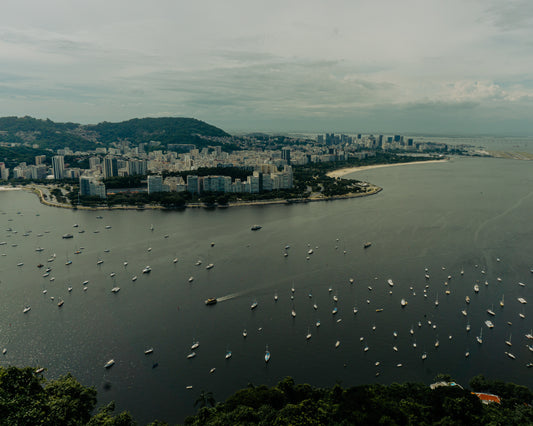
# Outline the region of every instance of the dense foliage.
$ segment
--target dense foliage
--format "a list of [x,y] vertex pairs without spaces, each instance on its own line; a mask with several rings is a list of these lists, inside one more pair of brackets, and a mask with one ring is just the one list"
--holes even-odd
[[[93,150],[99,146],[109,147],[111,143],[126,140],[135,145],[157,141],[161,143],[161,147],[166,147],[169,143],[180,144],[193,144],[200,148],[210,145],[221,145],[221,143],[206,140],[201,136],[216,137],[229,136],[226,132],[202,121],[190,118],[177,118],[171,117],[134,119],[117,123],[104,122],[94,125],[83,125],[75,123],[57,123],[48,119],[44,120],[27,117],[0,117],[0,142],[10,142],[36,144],[43,148],[56,149],[68,147],[74,151]],[[238,148],[232,145],[232,149]]]
[[[457,386],[446,386],[431,390],[427,385],[416,383],[381,385],[377,384],[357,386],[345,389],[337,385],[332,388],[316,388],[306,384],[295,384],[292,378],[286,378],[273,387],[261,386],[250,386],[237,392],[225,401],[209,408],[206,394],[198,399],[205,402],[195,416],[188,417],[185,421],[185,425],[234,425],[238,424],[259,425],[472,425],[482,424],[501,425],[520,425],[533,424],[533,414],[531,392],[526,393],[521,385],[505,384],[510,403],[500,405],[494,404],[486,406],[472,393]],[[481,375],[472,380],[478,384],[493,386],[496,382],[486,381]]]
[[46,163],[50,165],[51,158],[54,154],[49,151],[41,149],[36,149],[29,147],[25,146],[7,147],[0,146],[0,161],[5,163],[6,167],[11,168],[16,167],[20,162],[25,162],[29,165],[30,164],[35,164],[35,157],[41,155],[47,155]]

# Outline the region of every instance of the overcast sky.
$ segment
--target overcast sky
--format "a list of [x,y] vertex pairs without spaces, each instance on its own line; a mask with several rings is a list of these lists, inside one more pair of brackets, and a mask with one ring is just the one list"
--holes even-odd
[[327,0],[260,0],[2,0],[0,19],[0,116],[29,116],[84,123],[124,120],[137,117],[178,116],[198,118],[227,130],[300,131],[367,131],[463,134],[533,134],[533,0]]

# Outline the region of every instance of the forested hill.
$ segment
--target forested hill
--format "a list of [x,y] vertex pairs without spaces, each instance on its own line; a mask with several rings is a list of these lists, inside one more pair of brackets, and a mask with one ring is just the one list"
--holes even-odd
[[[109,147],[111,143],[124,140],[128,141],[134,146],[152,141],[158,141],[163,148],[170,144],[193,144],[199,147],[209,144],[201,137],[224,137],[230,135],[218,128],[196,119],[171,117],[134,119],[117,123],[104,122],[94,125],[83,125],[75,123],[57,123],[47,119],[45,120],[27,117],[0,117],[0,142],[9,142],[37,144],[42,148],[54,149],[69,147],[74,150],[89,150],[98,147]],[[217,145],[217,142],[210,142],[209,145]]]

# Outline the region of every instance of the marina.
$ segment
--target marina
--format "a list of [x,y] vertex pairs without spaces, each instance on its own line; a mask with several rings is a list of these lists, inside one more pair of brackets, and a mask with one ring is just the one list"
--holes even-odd
[[[401,172],[392,168],[373,171],[366,176],[389,189],[380,196],[334,203],[208,211],[162,212],[74,211],[50,209],[40,205],[31,194],[19,191],[0,193],[0,218],[12,218],[7,232],[6,220],[0,223],[0,245],[1,296],[0,347],[5,349],[1,365],[45,367],[44,375],[53,378],[71,371],[84,384],[97,386],[102,403],[115,400],[119,408],[132,410],[140,422],[158,417],[177,422],[193,410],[196,389],[212,389],[218,401],[248,383],[272,385],[289,374],[298,381],[327,386],[342,378],[344,385],[374,382],[413,381],[429,382],[441,371],[464,383],[477,373],[533,386],[524,372],[531,361],[531,324],[519,317],[531,315],[530,305],[531,285],[531,243],[521,236],[509,241],[507,233],[525,228],[533,199],[526,190],[514,185],[497,209],[488,189],[475,187],[477,197],[471,209],[452,201],[457,197],[469,198],[474,188],[448,194],[443,186],[436,197],[419,182],[422,172],[406,167]],[[426,166],[446,176],[450,186],[458,170],[467,175],[476,164],[475,160],[461,160],[455,164]],[[82,229],[100,230],[62,239],[74,222]],[[477,223],[466,231],[453,218],[453,214]],[[435,205],[422,216],[416,214],[429,198]],[[411,185],[409,193],[401,192],[398,175]],[[62,260],[80,250],[70,267]],[[261,223],[261,232],[250,232],[250,223]],[[49,265],[53,282],[38,265]],[[344,226],[350,219],[357,224],[348,233]],[[4,206],[17,204],[18,215]],[[357,217],[369,218],[370,223],[358,224]],[[489,187],[498,184],[485,175]],[[146,389],[153,395],[145,405]],[[503,215],[519,199],[518,207]],[[197,267],[198,261],[215,268]],[[266,349],[275,356],[266,361]],[[113,359],[113,368],[101,368]],[[289,243],[291,256],[283,256]],[[202,345],[191,350],[191,345],[201,341]],[[132,240],[131,226],[138,230]],[[149,264],[151,273],[141,273]],[[144,356],[150,347],[158,350]],[[494,327],[486,328],[487,317]],[[365,250],[364,241],[373,241]]]

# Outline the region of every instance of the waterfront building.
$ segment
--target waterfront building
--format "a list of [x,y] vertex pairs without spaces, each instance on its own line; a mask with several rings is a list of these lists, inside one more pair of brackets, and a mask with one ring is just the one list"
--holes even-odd
[[4,180],[8,180],[9,178],[10,171],[8,167],[7,169],[5,166],[5,163],[1,162],[0,163],[0,179]]
[[92,176],[80,176],[79,181],[80,190],[79,193],[80,195],[93,196],[97,196],[100,198],[106,198],[106,192],[105,185],[100,181],[96,178]]
[[48,168],[49,167],[44,164],[40,163],[39,165],[31,166],[30,167],[31,179],[39,180],[41,179],[45,179],[48,174]]
[[57,155],[57,156],[52,157],[52,163],[53,175],[54,179],[63,179],[65,175],[64,158],[65,157],[61,155]]
[[200,193],[200,181],[198,176],[194,175],[188,175],[187,178],[187,191],[194,194],[195,193]]
[[104,178],[108,179],[106,178],[114,177],[118,176],[118,163],[116,158],[112,157],[105,157],[104,160]]
[[161,175],[150,175],[147,177],[148,189],[148,194],[156,193],[161,192],[169,192],[169,188],[168,186],[163,184],[163,180]]

